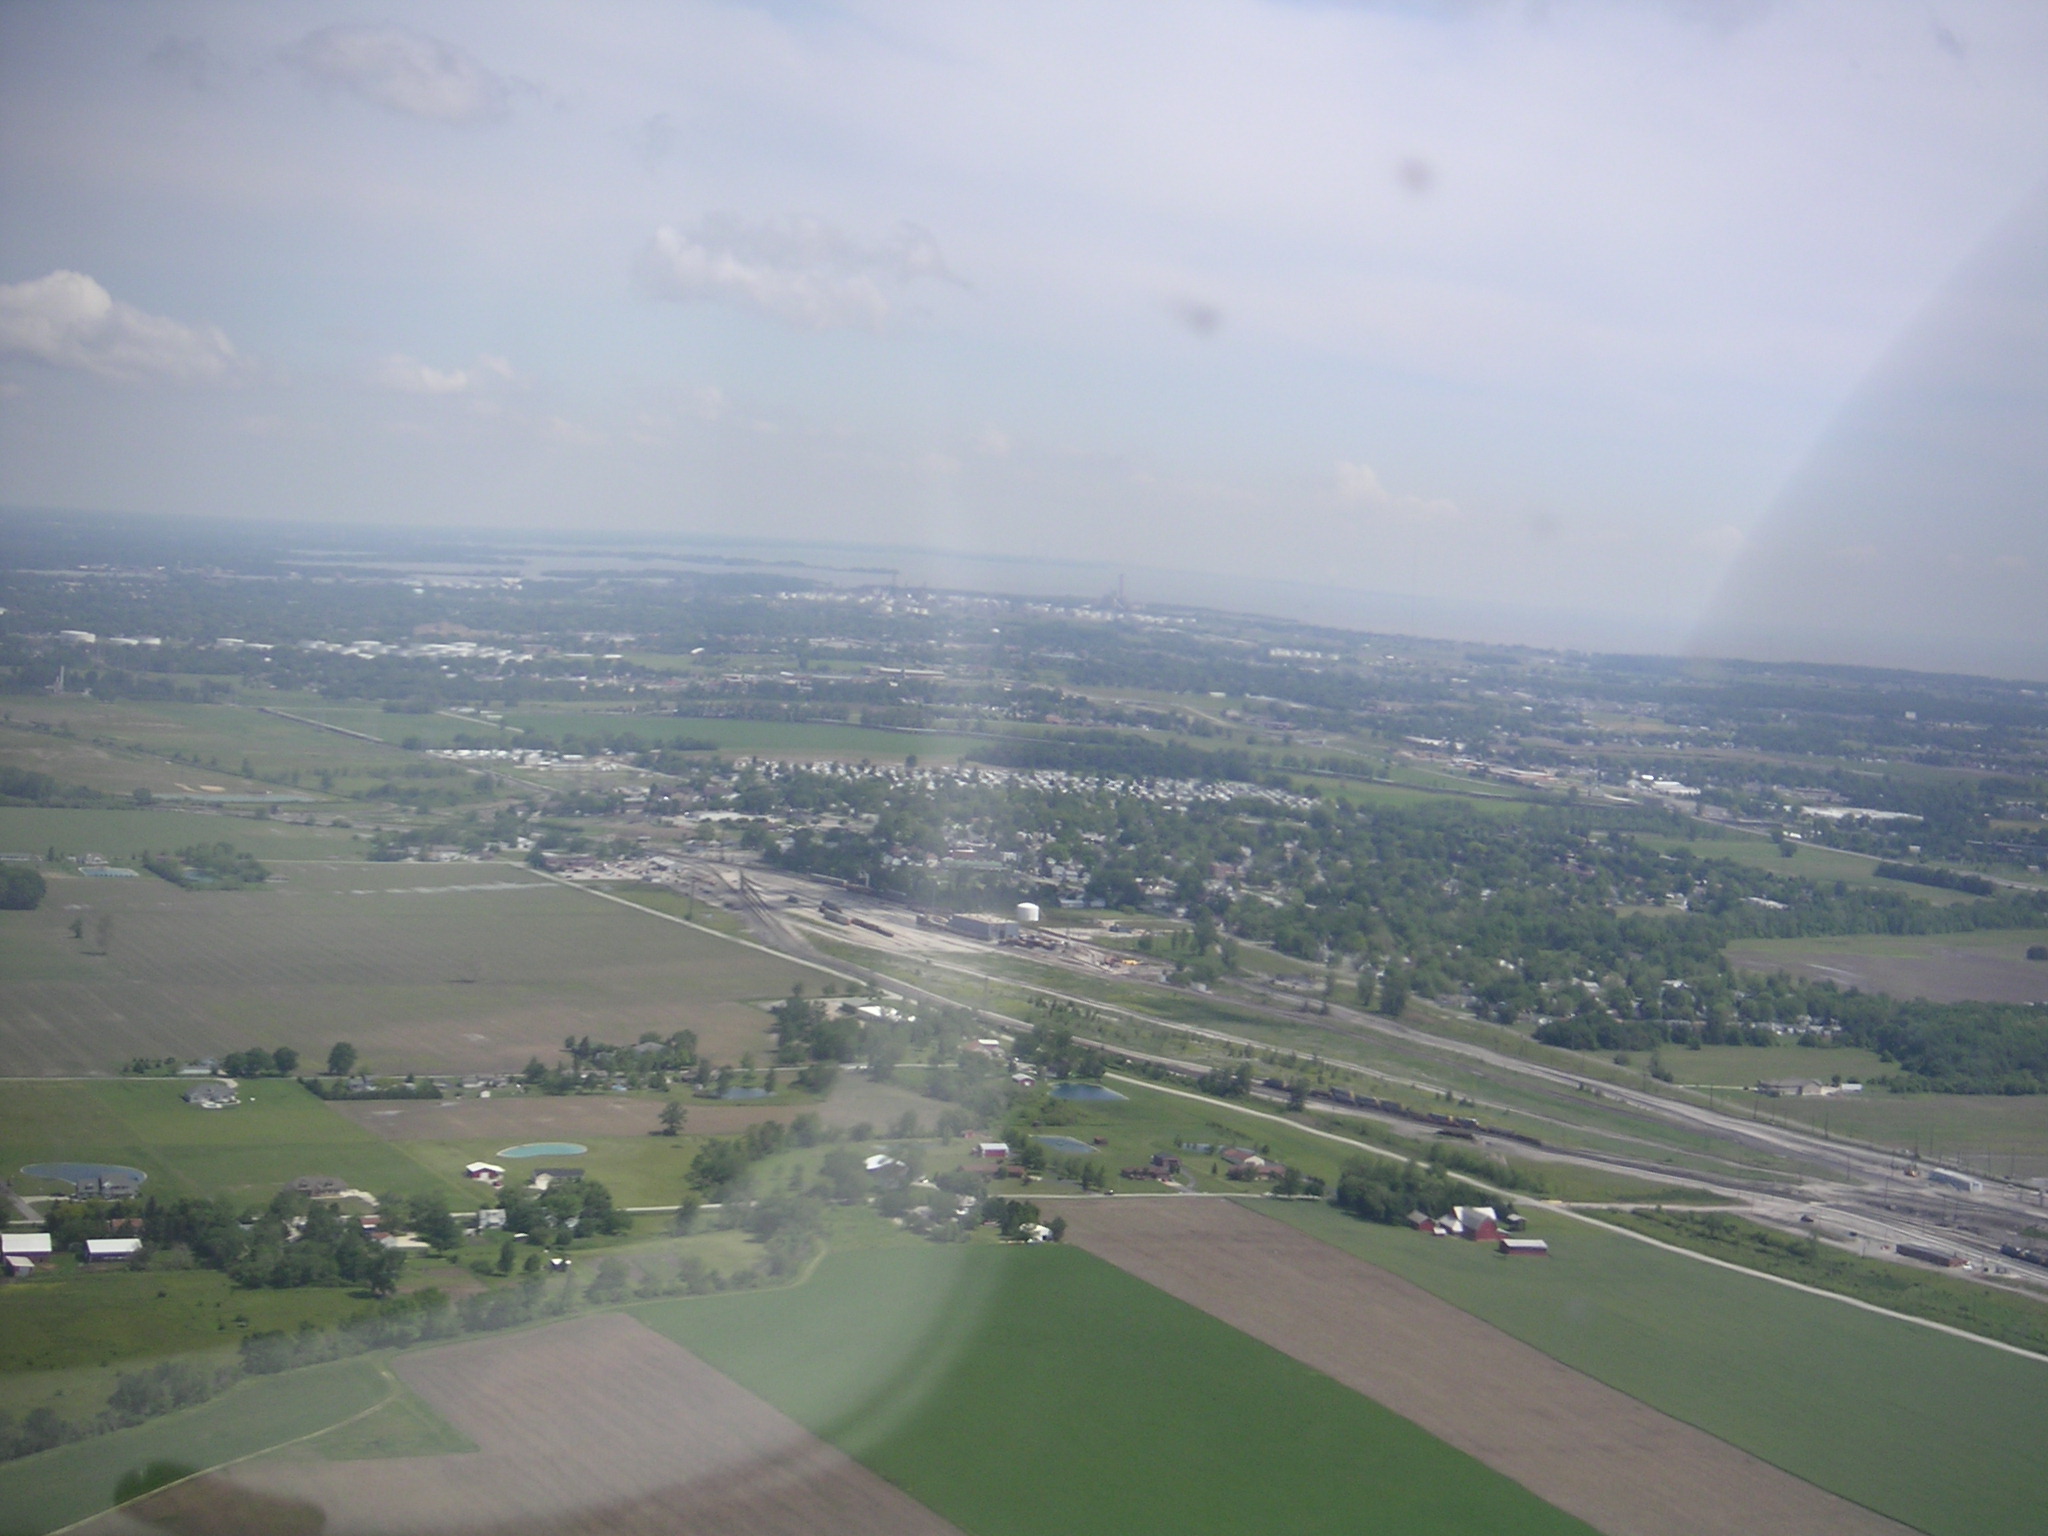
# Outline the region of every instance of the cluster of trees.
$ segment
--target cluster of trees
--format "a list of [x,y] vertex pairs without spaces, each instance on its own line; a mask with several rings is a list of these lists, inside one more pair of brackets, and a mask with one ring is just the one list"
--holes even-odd
[[846,1005],[836,1012],[820,1000],[806,997],[800,982],[787,999],[772,1008],[777,1038],[777,1061],[786,1065],[808,1062],[841,1063],[855,1060],[862,1042],[861,1018]]
[[48,773],[0,764],[0,805],[57,806],[95,806],[108,803],[112,797],[83,786],[65,786]]
[[[68,1248],[95,1237],[140,1232],[146,1264],[167,1250],[181,1250],[200,1266],[225,1273],[237,1284],[248,1288],[359,1285],[376,1297],[393,1294],[404,1266],[404,1253],[381,1246],[365,1235],[359,1223],[345,1219],[331,1202],[318,1202],[286,1190],[261,1209],[242,1211],[224,1199],[183,1198],[172,1200],[62,1202],[52,1207],[46,1221],[55,1245]],[[453,1229],[443,1204],[438,1213]],[[400,1201],[395,1210],[405,1213],[408,1204]]]
[[1875,870],[1876,877],[1960,892],[1987,898],[1996,894],[1999,887],[1984,877],[1938,866],[1905,864],[1887,861],[1878,863]]
[[500,1203],[506,1212],[506,1231],[525,1236],[538,1245],[563,1246],[578,1237],[617,1235],[631,1229],[630,1215],[617,1208],[609,1189],[599,1181],[586,1178],[553,1182],[546,1191],[509,1187],[500,1193]]
[[1039,1022],[1016,1044],[1017,1055],[1038,1065],[1047,1076],[1066,1079],[1100,1079],[1107,1069],[1108,1059],[1100,1048],[1077,1042],[1072,1029],[1060,1024]]
[[328,1100],[437,1100],[444,1096],[439,1086],[431,1081],[419,1081],[410,1076],[404,1080],[360,1083],[353,1086],[347,1081],[308,1077],[299,1078],[300,1085],[316,1097]]
[[1382,1224],[1399,1225],[1415,1210],[1438,1217],[1465,1199],[1465,1191],[1444,1174],[1427,1164],[1397,1163],[1382,1158],[1352,1157],[1343,1164],[1331,1203],[1362,1219]]
[[0,863],[0,910],[34,910],[41,902],[48,890],[44,876],[30,864],[17,862]]
[[234,890],[260,885],[269,879],[269,870],[250,854],[237,851],[231,843],[220,841],[209,844],[197,844],[169,853],[144,852],[139,859],[145,869],[170,883],[187,888]]
[[297,1070],[300,1058],[296,1050],[287,1046],[271,1051],[256,1047],[229,1053],[221,1059],[221,1070],[224,1075],[235,1078],[250,1078],[270,1076],[289,1076]]
[[1001,1197],[993,1197],[983,1202],[979,1212],[982,1223],[997,1225],[1003,1238],[1013,1240],[1022,1237],[1024,1227],[1042,1225],[1051,1231],[1053,1241],[1061,1241],[1067,1228],[1065,1218],[1057,1215],[1048,1222],[1041,1221],[1041,1208],[1033,1202]]
[[753,1164],[782,1150],[785,1145],[810,1145],[820,1136],[816,1116],[800,1116],[788,1126],[778,1121],[760,1121],[738,1135],[709,1140],[696,1152],[687,1175],[688,1187],[703,1199],[717,1199],[738,1182]]

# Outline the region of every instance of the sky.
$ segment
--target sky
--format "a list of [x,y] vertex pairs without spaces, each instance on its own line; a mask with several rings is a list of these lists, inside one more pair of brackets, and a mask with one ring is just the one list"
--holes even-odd
[[[1801,656],[2048,675],[2042,459],[1997,448],[2048,416],[2039,352],[2048,268],[2048,6],[1933,0],[1549,0],[1545,3],[805,4],[109,4],[0,2],[0,504],[46,508],[824,541],[1175,572],[1271,608],[1313,589],[1355,618],[1531,643]],[[1928,588],[1929,541],[1962,539],[1965,559]],[[1928,609],[1904,629],[1892,620],[1913,591]]]

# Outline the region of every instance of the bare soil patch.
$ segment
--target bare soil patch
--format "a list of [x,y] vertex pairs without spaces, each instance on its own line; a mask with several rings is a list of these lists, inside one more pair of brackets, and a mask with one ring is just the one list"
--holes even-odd
[[1892,941],[1890,953],[1858,953],[1848,948],[1822,944],[1810,948],[1730,946],[1729,962],[1743,969],[1766,973],[1782,970],[1805,980],[1832,981],[1845,988],[1938,1002],[1977,1001],[2011,1003],[2048,1003],[2048,964],[2024,959],[2025,943],[2042,941],[2040,933],[2028,933],[2007,944],[1993,945],[1981,940],[1968,944],[1926,939]]
[[474,1340],[402,1357],[394,1364],[400,1377],[481,1449],[464,1455],[381,1461],[370,1474],[361,1464],[328,1464],[303,1451],[280,1453],[171,1489],[91,1523],[94,1536],[146,1531],[188,1536],[236,1536],[245,1531],[287,1530],[307,1536],[365,1536],[431,1532],[443,1536],[728,1536],[957,1536],[956,1529],[664,1337],[613,1313],[503,1338]]
[[[645,1135],[657,1129],[658,1103],[652,1099],[593,1095],[552,1097],[537,1095],[510,1098],[334,1102],[332,1109],[380,1138],[395,1141],[431,1140],[448,1141],[503,1137],[507,1146],[524,1141]],[[764,1120],[788,1120],[798,1111],[793,1108],[704,1102],[679,1095],[688,1112],[686,1130],[691,1134],[731,1134]]]
[[1070,1239],[1142,1279],[1363,1393],[1502,1473],[1553,1505],[1614,1536],[1707,1536],[1739,1530],[1757,1536],[1906,1536],[1907,1528],[1827,1492],[1581,1374],[1383,1270],[1222,1199],[1145,1199],[1066,1203]]

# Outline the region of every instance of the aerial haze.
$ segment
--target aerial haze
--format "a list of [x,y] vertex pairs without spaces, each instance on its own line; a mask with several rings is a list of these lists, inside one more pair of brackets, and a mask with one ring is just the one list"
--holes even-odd
[[974,5],[412,6],[395,15],[322,5],[11,5],[0,11],[0,496],[13,507],[755,539],[912,552],[866,562],[1012,574],[1027,567],[1134,573],[1139,594],[1423,633],[1592,647],[1859,662],[2042,676],[2040,504],[2040,192],[2048,166],[2048,13],[2020,4],[1218,4],[1159,11]]

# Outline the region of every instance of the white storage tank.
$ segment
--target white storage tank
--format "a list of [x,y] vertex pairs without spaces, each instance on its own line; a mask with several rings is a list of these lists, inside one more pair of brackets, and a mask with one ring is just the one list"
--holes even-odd
[[1030,902],[1021,902],[1016,905],[1016,919],[1020,924],[1033,925],[1040,923],[1041,912],[1038,904]]

